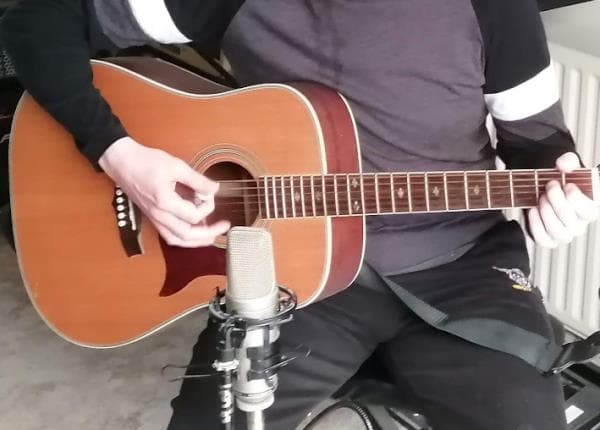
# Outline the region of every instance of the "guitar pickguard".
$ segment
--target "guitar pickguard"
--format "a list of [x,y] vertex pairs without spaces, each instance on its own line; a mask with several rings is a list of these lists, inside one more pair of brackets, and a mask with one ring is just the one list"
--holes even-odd
[[200,276],[213,275],[226,275],[225,250],[214,246],[195,248],[185,248],[170,246],[161,238],[160,245],[165,259],[166,267],[166,273],[165,280],[159,295],[164,297],[172,295],[182,290],[192,281]]

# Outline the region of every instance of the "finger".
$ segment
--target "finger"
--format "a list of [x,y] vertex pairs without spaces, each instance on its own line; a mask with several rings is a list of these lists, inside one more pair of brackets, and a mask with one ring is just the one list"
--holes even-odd
[[581,168],[579,157],[573,152],[567,152],[559,157],[556,161],[556,167],[561,171],[567,173],[579,168]]
[[571,204],[567,199],[561,185],[556,181],[551,181],[546,184],[546,196],[554,212],[572,237],[582,233],[585,226],[580,220]]
[[229,228],[229,222],[226,221],[217,223],[210,226],[201,225],[191,225],[183,221],[170,213],[162,211],[163,212],[155,212],[154,221],[165,229],[178,240],[178,246],[189,247],[193,247],[204,246],[212,244],[217,236],[225,233]]
[[229,222],[223,220],[208,226],[204,226],[192,227],[193,230],[198,229],[199,232],[202,232],[194,239],[186,240],[183,246],[192,248],[204,246],[208,246],[213,245],[216,238],[225,234],[229,230],[231,226]]
[[160,223],[156,221],[151,219],[152,223],[157,230],[159,234],[166,243],[171,246],[181,246],[182,240],[172,233],[170,230]]
[[573,236],[558,217],[549,201],[547,196],[544,194],[541,198],[538,206],[539,214],[545,229],[552,239],[558,242],[567,243],[572,240]]
[[543,223],[540,216],[539,211],[537,207],[534,207],[529,210],[527,214],[528,218],[529,230],[535,242],[539,245],[546,248],[556,248],[558,244],[550,237],[546,231]]
[[156,201],[155,207],[162,212],[170,213],[186,223],[195,225],[214,210],[214,200],[211,199],[207,201],[208,208],[212,208],[207,214],[207,208],[202,206],[198,206],[192,202],[184,198],[173,189],[167,189],[162,191]]
[[570,202],[576,213],[579,218],[588,222],[592,221],[598,218],[599,214],[599,208],[596,202],[587,197],[575,184],[566,184],[565,189],[566,199]]
[[214,196],[218,190],[219,186],[218,182],[213,181],[198,172],[182,161],[181,163],[177,163],[175,169],[175,180],[189,187],[195,191],[195,194],[205,197]]

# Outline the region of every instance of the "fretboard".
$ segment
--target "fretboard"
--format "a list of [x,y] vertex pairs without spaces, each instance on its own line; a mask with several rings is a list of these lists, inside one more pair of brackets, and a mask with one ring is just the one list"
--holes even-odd
[[590,198],[598,198],[598,169],[578,169],[566,174],[553,169],[485,171],[389,173],[270,176],[260,177],[258,181],[258,200],[261,217],[269,219],[329,216],[341,216],[483,210],[532,207],[536,205],[548,182],[555,180],[561,184],[574,183]]

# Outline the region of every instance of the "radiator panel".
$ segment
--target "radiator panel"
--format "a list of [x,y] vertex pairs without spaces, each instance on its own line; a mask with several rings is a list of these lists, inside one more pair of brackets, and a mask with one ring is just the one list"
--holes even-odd
[[[588,229],[586,234],[569,244],[550,251],[531,244],[533,282],[543,291],[549,311],[561,320],[570,331],[580,335],[588,335],[600,329],[600,229],[597,223],[593,223]],[[557,45],[550,44],[550,49],[558,79],[566,122],[577,144],[577,149],[587,167],[600,164],[600,59]]]

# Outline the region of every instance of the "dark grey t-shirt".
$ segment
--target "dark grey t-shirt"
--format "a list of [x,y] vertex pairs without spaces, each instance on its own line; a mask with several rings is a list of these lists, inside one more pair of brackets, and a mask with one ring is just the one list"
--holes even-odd
[[[469,0],[441,1],[437,0],[301,1],[246,0],[224,35],[223,50],[242,86],[274,81],[283,82],[303,80],[320,82],[339,91],[348,99],[356,119],[362,152],[363,170],[370,172],[397,172],[437,170],[493,169],[495,156],[485,125],[487,110],[482,89],[485,82],[482,37],[475,13]],[[398,273],[451,261],[465,251],[483,232],[503,218],[498,211],[468,213],[368,216],[366,259],[375,268],[386,274]]]

